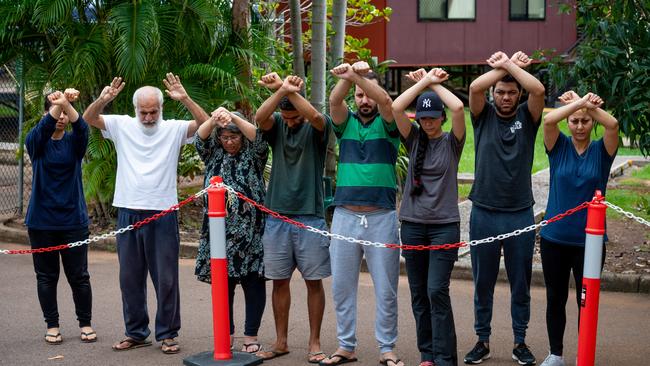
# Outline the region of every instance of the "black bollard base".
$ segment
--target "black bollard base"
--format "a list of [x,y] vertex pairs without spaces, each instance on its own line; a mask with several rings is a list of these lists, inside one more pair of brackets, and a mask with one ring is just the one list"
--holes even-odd
[[187,366],[249,366],[262,364],[264,360],[252,354],[244,352],[232,352],[232,359],[226,360],[215,360],[213,357],[214,353],[209,351],[193,355],[183,359],[183,364]]

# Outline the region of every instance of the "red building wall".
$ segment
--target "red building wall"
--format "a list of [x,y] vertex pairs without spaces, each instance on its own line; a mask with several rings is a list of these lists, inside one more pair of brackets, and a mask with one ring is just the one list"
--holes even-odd
[[484,64],[486,59],[495,51],[501,50],[509,54],[521,50],[529,54],[536,50],[554,48],[561,53],[572,46],[577,38],[576,32],[575,13],[559,15],[555,1],[547,0],[545,21],[509,21],[509,0],[476,0],[476,16],[474,21],[428,21],[418,22],[417,15],[418,0],[374,0],[374,4],[379,7],[389,6],[394,10],[389,22],[384,21],[361,28],[348,27],[347,32],[360,38],[370,38],[369,46],[380,61],[390,58],[398,62],[392,66],[402,67],[436,65]]

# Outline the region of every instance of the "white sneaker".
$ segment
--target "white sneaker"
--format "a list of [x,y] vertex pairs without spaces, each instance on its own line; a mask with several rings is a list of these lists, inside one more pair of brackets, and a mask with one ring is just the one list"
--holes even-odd
[[540,366],[565,366],[565,363],[563,357],[551,354],[549,354],[544,361]]

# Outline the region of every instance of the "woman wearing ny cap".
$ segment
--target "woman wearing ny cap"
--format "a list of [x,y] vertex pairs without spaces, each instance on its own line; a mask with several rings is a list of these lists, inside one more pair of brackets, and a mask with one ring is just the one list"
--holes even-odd
[[[199,127],[195,141],[195,146],[206,167],[205,176],[205,186],[209,186],[209,181],[212,176],[221,176],[225,184],[258,202],[264,202],[266,191],[263,178],[263,174],[268,156],[268,145],[256,127],[244,119],[242,115],[221,107],[212,112],[211,118]],[[265,223],[264,213],[242,200],[228,200],[226,222],[226,254],[228,261],[228,282],[231,346],[234,334],[233,305],[235,288],[238,283],[242,286],[245,299],[245,322],[242,352],[254,353],[261,350],[257,335],[265,306],[266,294],[264,274],[262,235]],[[198,280],[211,283],[209,232],[207,209],[204,214],[195,271]]]
[[[458,165],[465,141],[465,121],[462,101],[440,84],[449,78],[443,69],[434,68],[427,73],[423,68],[406,75],[416,83],[393,102],[392,110],[403,141],[409,152],[409,166],[399,216],[401,223],[401,240],[403,244],[424,245],[454,243],[460,240],[457,180]],[[449,292],[450,279],[454,264],[458,257],[458,248],[447,250],[403,250],[411,295],[412,308],[416,323],[418,348],[421,354],[421,366],[437,366],[458,365],[455,328]],[[404,111],[417,96],[416,115],[417,124],[413,124]],[[450,110],[452,123],[451,132],[444,132],[441,127],[446,118],[445,106]]]
[[[603,100],[595,94],[589,93],[581,97],[573,91],[567,91],[559,99],[565,105],[548,113],[543,122],[545,147],[549,159],[550,173],[550,182],[549,195],[545,220],[592,199],[595,190],[600,190],[604,196],[611,167],[617,152],[618,144],[618,123],[616,119],[601,108]],[[569,290],[569,277],[572,270],[576,286],[576,301],[580,306],[581,286],[583,274],[586,216],[585,209],[541,229],[540,249],[547,297],[546,319],[550,348],[550,353],[541,366],[564,366],[563,353],[563,338],[566,322],[566,306]],[[591,133],[596,121],[604,127],[602,139],[591,142]],[[561,132],[558,125],[566,117],[571,136],[566,136]],[[603,247],[603,264],[605,258]]]

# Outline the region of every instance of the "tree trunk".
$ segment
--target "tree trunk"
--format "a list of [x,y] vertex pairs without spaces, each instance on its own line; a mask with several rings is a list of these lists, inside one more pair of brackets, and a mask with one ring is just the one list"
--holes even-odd
[[324,112],[326,83],[325,77],[326,67],[326,0],[314,0],[312,3],[312,31],[311,54],[311,69],[312,73],[311,96],[310,100],[312,105],[319,111]]
[[[339,64],[343,61],[344,57],[345,33],[347,0],[333,0],[332,11],[332,26],[334,33],[331,37],[329,61],[332,63],[331,68]],[[336,152],[336,139],[334,135],[331,135],[327,147],[327,153],[325,165],[325,174],[329,177],[335,178],[336,174],[338,156]]]
[[291,23],[291,40],[293,52],[293,66],[294,74],[304,80],[306,75],[305,73],[302,38],[302,21],[300,9],[300,0],[289,0]]
[[[250,43],[249,35],[250,19],[250,7],[249,0],[233,0],[232,11],[232,31],[240,43],[246,44]],[[250,86],[252,77],[250,61],[246,56],[242,56],[237,62],[240,65],[241,75],[240,75],[242,82]],[[243,99],[235,103],[235,107],[240,111],[251,121],[252,116],[252,108],[248,100]]]
[[347,0],[333,0],[332,13],[332,27],[334,32],[331,37],[330,50],[330,60],[333,66],[340,64],[344,57],[345,32],[346,22],[346,14]]

